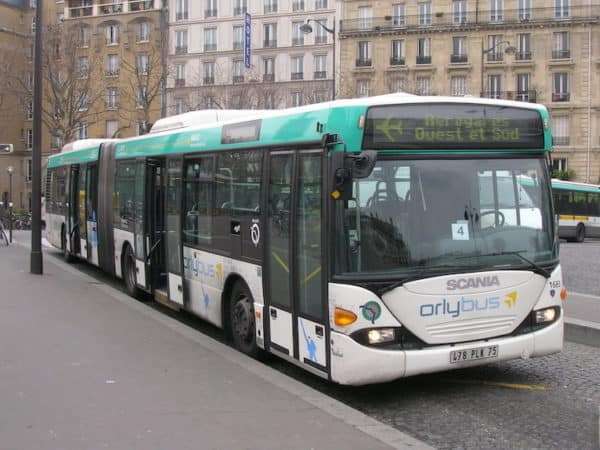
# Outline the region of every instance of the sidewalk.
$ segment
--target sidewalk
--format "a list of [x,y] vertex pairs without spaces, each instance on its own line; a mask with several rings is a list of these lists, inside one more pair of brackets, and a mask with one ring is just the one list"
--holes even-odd
[[253,360],[83,274],[51,256],[45,256],[45,276],[29,275],[28,251],[23,246],[14,245],[0,250],[0,402],[0,445],[2,449],[227,449],[341,449],[429,448],[424,444]]
[[600,347],[600,297],[573,292],[569,292],[568,297],[565,303],[565,339],[576,342],[597,347]]

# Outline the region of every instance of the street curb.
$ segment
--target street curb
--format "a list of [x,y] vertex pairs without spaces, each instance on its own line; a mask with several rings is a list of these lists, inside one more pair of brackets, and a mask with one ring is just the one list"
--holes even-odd
[[[286,375],[275,370],[241,353],[158,311],[153,309],[106,284],[97,284],[97,279],[85,274],[54,256],[44,252],[48,257],[46,261],[66,271],[99,289],[108,295],[129,307],[162,324],[181,335],[197,343],[206,349],[241,367],[266,381],[312,405],[317,408],[366,434],[395,449],[428,450],[434,450],[432,446],[379,421]],[[20,247],[31,248],[27,244],[16,241],[12,241]]]
[[580,320],[571,318],[565,317],[565,340],[596,347],[600,347],[600,324]]

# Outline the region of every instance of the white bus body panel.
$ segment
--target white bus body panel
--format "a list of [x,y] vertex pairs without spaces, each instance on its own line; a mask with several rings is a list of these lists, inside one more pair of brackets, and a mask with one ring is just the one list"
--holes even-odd
[[[122,278],[123,276],[122,272],[121,261],[123,246],[126,242],[134,249],[134,235],[132,232],[114,228],[113,237],[114,235],[114,243],[115,273],[117,277]],[[145,277],[145,270],[143,262],[137,274],[138,276],[138,281],[137,281],[139,285],[145,286],[145,283],[140,282],[139,277],[140,273],[144,279]]]
[[50,244],[59,249],[61,248],[61,230],[65,220],[64,216],[56,214],[51,213],[47,213],[46,236],[47,239]]
[[[499,279],[499,283],[506,283],[512,287],[501,286],[499,291],[503,293],[505,289],[515,289],[519,292],[513,308],[521,301],[529,306],[523,319],[530,311],[555,306],[561,307],[561,316],[556,322],[536,332],[513,336],[506,336],[506,332],[496,332],[493,336],[485,338],[474,337],[467,342],[456,344],[450,343],[434,344],[418,350],[386,350],[359,344],[349,334],[363,328],[394,326],[405,326],[416,335],[414,327],[425,327],[426,322],[412,312],[414,308],[408,308],[410,314],[403,316],[402,303],[409,303],[414,294],[403,287],[399,287],[382,296],[387,299],[385,305],[380,299],[381,313],[374,323],[365,320],[361,309],[355,307],[362,302],[377,301],[376,295],[360,287],[330,283],[330,311],[332,327],[330,348],[331,354],[331,376],[333,381],[343,384],[358,385],[390,381],[401,377],[467,367],[512,359],[535,357],[560,352],[563,346],[563,316],[560,292],[562,285],[562,273],[559,265],[548,280],[534,273],[522,271],[507,271],[508,279]],[[498,344],[498,358],[450,364],[450,351],[481,347]],[[434,293],[446,286],[447,278],[474,277],[480,274],[459,274],[446,277],[439,277],[408,283],[414,289],[429,289],[430,295],[416,294],[426,301],[432,302],[441,297]],[[358,321],[348,327],[335,326],[333,322],[333,310],[335,306],[345,307],[358,315]],[[465,296],[484,296],[489,294],[479,287],[482,292],[465,294]],[[476,311],[476,315],[485,320],[490,311]],[[532,301],[524,297],[531,290],[537,291]],[[464,289],[470,293],[475,289]]]
[[298,317],[298,323],[299,357],[300,362],[310,361],[318,364],[323,367],[327,367],[326,354],[328,347],[324,334],[320,335],[316,333],[316,329],[319,328],[323,331],[323,325],[316,322],[313,322],[305,318]]
[[180,304],[178,305],[183,305],[183,281],[182,276],[170,273],[168,275],[169,295],[169,299],[175,303]]
[[87,233],[90,251],[89,262],[97,266],[99,265],[98,247],[98,243],[97,222],[91,221],[87,221]]

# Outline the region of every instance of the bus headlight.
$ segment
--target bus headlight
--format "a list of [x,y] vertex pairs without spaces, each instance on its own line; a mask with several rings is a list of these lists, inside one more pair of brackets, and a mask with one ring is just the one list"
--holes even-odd
[[395,340],[395,333],[393,328],[382,328],[378,329],[373,329],[369,330],[367,335],[369,344],[374,345],[390,342]]
[[535,323],[538,324],[553,322],[557,316],[557,312],[555,307],[547,308],[535,311]]

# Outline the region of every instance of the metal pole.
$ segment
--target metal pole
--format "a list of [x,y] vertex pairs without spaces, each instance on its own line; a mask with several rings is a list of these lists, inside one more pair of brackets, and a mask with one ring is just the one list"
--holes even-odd
[[485,54],[484,45],[484,39],[482,36],[481,41],[481,50],[480,71],[480,97],[484,96],[484,61]]
[[12,243],[13,219],[13,210],[12,189],[12,171],[10,171],[9,174],[9,242]]
[[41,171],[42,145],[42,92],[43,86],[42,69],[42,57],[43,49],[42,36],[44,28],[43,23],[43,0],[37,0],[36,7],[35,47],[34,68],[33,131],[32,168],[32,224],[31,239],[30,272],[33,274],[43,274],[43,260],[41,248],[41,180],[42,176]]
[[335,19],[334,17],[333,29],[332,27],[333,33],[332,32],[333,38],[333,82],[332,86],[333,90],[332,100],[335,100],[336,96],[336,28]]

